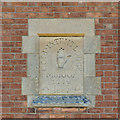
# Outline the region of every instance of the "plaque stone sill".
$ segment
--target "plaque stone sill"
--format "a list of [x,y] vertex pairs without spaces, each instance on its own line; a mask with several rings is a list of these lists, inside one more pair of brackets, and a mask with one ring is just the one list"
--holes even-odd
[[67,95],[39,95],[41,96],[36,96],[34,100],[33,98],[32,105],[32,106],[37,107],[87,107],[89,106],[91,102],[87,97],[83,96],[80,96],[76,95],[78,96],[73,95],[75,96]]

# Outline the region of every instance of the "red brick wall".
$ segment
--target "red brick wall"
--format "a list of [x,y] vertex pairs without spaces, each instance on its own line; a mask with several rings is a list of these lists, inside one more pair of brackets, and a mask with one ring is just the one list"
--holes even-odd
[[[76,2],[54,2],[56,3],[48,2],[3,2],[2,5],[2,50],[2,92],[3,96],[2,97],[3,102],[2,103],[2,118],[118,118],[118,86],[119,88],[118,81],[118,62],[119,64],[118,55],[118,3],[116,2],[91,2],[93,3],[87,2],[80,3]],[[26,67],[27,60],[26,62],[27,55],[21,53],[22,36],[28,36],[28,19],[31,18],[86,18],[90,18],[95,20],[95,34],[101,36],[101,53],[96,55],[96,76],[101,76],[102,80],[101,79],[102,95],[96,96],[96,103],[95,108],[86,109],[84,108],[27,108],[27,98],[25,95],[21,95],[21,78],[26,76],[27,65]]]

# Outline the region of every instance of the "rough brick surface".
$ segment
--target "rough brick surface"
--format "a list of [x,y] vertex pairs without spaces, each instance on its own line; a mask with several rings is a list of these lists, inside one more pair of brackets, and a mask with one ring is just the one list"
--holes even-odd
[[[120,27],[118,23],[118,3],[116,2],[57,2],[4,2],[0,3],[2,14],[2,21],[0,18],[0,23],[2,23],[2,26],[0,25],[2,33],[2,38],[0,38],[2,42],[0,50],[1,50],[2,54],[0,62],[2,62],[2,95],[3,93],[2,101],[3,99],[2,108],[2,118],[98,118],[118,118],[118,113],[120,112],[118,108],[119,103],[118,102],[119,97],[118,94],[118,89],[120,86],[118,83],[118,65],[120,61],[118,58],[120,54],[118,54],[119,50],[119,46],[120,44],[118,40],[119,39],[118,34],[118,27]],[[35,108],[27,108],[27,97],[21,94],[21,78],[26,77],[27,67],[27,55],[21,53],[22,40],[22,36],[28,36],[28,19],[31,18],[86,18],[95,19],[95,34],[101,36],[101,53],[96,55],[96,76],[102,76],[101,84],[102,90],[102,95],[96,95],[96,104],[95,108]]]

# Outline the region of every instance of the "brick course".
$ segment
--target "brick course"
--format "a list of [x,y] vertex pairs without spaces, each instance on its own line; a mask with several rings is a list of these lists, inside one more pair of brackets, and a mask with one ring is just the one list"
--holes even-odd
[[[118,118],[118,90],[119,86],[118,81],[118,62],[119,64],[118,55],[119,48],[118,39],[118,27],[120,27],[118,23],[118,3],[116,2],[58,2],[4,2],[0,4],[2,12],[2,49],[1,47],[2,55],[2,85],[2,95],[3,93],[2,101],[3,99],[2,106],[2,118]],[[22,41],[22,36],[28,36],[28,19],[31,18],[86,18],[90,18],[95,20],[95,34],[101,36],[101,53],[96,55],[96,76],[101,76],[102,78],[101,82],[102,90],[102,95],[96,95],[96,104],[95,108],[36,108],[27,108],[27,98],[25,95],[21,95],[21,78],[26,77],[27,63],[26,59],[27,55],[21,53]]]

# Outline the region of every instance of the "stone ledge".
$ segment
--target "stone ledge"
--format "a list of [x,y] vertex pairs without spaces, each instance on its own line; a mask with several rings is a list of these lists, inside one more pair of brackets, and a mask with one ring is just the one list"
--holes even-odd
[[88,97],[82,96],[68,95],[40,95],[42,96],[38,96],[32,101],[32,105],[36,107],[49,107],[47,106],[52,107],[88,107],[90,104],[91,103],[89,99],[86,98]]

